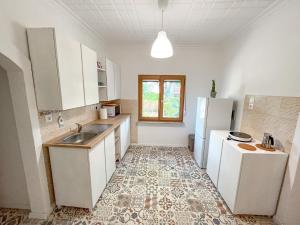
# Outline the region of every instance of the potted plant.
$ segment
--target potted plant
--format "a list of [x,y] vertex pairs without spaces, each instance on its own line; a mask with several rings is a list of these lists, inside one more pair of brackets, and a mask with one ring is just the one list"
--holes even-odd
[[215,80],[212,80],[212,86],[210,95],[212,98],[216,98],[216,94],[217,94],[215,87]]

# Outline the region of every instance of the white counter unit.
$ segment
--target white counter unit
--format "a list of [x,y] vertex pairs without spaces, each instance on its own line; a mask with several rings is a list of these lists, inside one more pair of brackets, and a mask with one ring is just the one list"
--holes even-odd
[[[239,142],[225,140],[223,144],[220,168],[219,171],[218,190],[227,204],[233,214],[272,215],[275,213],[278,198],[283,178],[288,155],[285,153],[278,151],[270,152],[258,149],[255,151],[250,151],[244,150],[237,146]],[[250,143],[253,145],[256,143]]]
[[69,206],[87,208],[92,209],[103,191],[116,168],[115,159],[115,143],[114,132],[111,132],[108,136],[91,149],[68,147],[49,147],[52,173],[56,203],[59,206]]

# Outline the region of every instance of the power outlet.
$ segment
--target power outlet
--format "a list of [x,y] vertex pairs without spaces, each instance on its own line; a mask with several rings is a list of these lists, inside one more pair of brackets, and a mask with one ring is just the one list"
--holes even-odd
[[250,96],[248,108],[249,110],[253,110],[254,108],[254,102],[255,100],[253,96],[251,98]]
[[49,123],[53,121],[52,113],[49,113],[45,115],[45,119],[46,123]]

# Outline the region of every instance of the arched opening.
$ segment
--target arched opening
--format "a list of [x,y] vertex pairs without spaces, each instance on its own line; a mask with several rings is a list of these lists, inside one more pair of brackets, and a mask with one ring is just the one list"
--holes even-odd
[[4,69],[0,67],[0,105],[1,103],[0,112],[0,180],[0,208],[13,208],[28,209],[30,208],[23,163],[21,155],[20,146],[17,131],[15,118],[13,110],[12,98],[10,92],[9,82],[8,78],[7,73]]
[[[52,210],[50,202],[42,146],[35,96],[31,69],[31,65],[28,59],[22,54],[9,42],[5,40],[0,40],[0,101],[1,105],[0,116],[0,143],[0,165],[4,159],[4,164],[0,166],[0,176],[1,174],[0,183],[7,182],[1,190],[0,197],[5,196],[6,205],[0,201],[0,207],[26,208],[30,208],[30,213],[28,217],[46,219]],[[13,197],[17,198],[13,202]]]

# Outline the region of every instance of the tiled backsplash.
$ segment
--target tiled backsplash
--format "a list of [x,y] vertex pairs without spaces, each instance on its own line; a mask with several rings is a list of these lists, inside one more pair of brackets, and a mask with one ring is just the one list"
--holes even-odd
[[[300,97],[288,97],[266,96],[260,96],[246,95],[245,98],[243,111],[243,115],[241,127],[241,131],[251,134],[255,139],[262,140],[263,134],[266,132],[271,133],[275,139],[279,141],[282,145],[285,152],[289,152],[291,148],[293,138],[295,131],[298,115],[300,111]],[[249,102],[250,98],[254,98],[254,103],[253,110],[249,109]]]
[[46,122],[45,117],[44,115],[40,115],[39,118],[40,129],[43,142],[49,141],[49,140],[54,138],[66,132],[76,128],[75,122],[76,123],[86,123],[94,120],[98,118],[98,114],[95,108],[97,106],[95,105],[91,106],[89,106],[78,108],[67,110],[62,112],[62,116],[64,120],[64,126],[63,128],[59,128],[57,121],[58,119],[59,113],[53,113],[52,115],[53,117],[52,122]]

